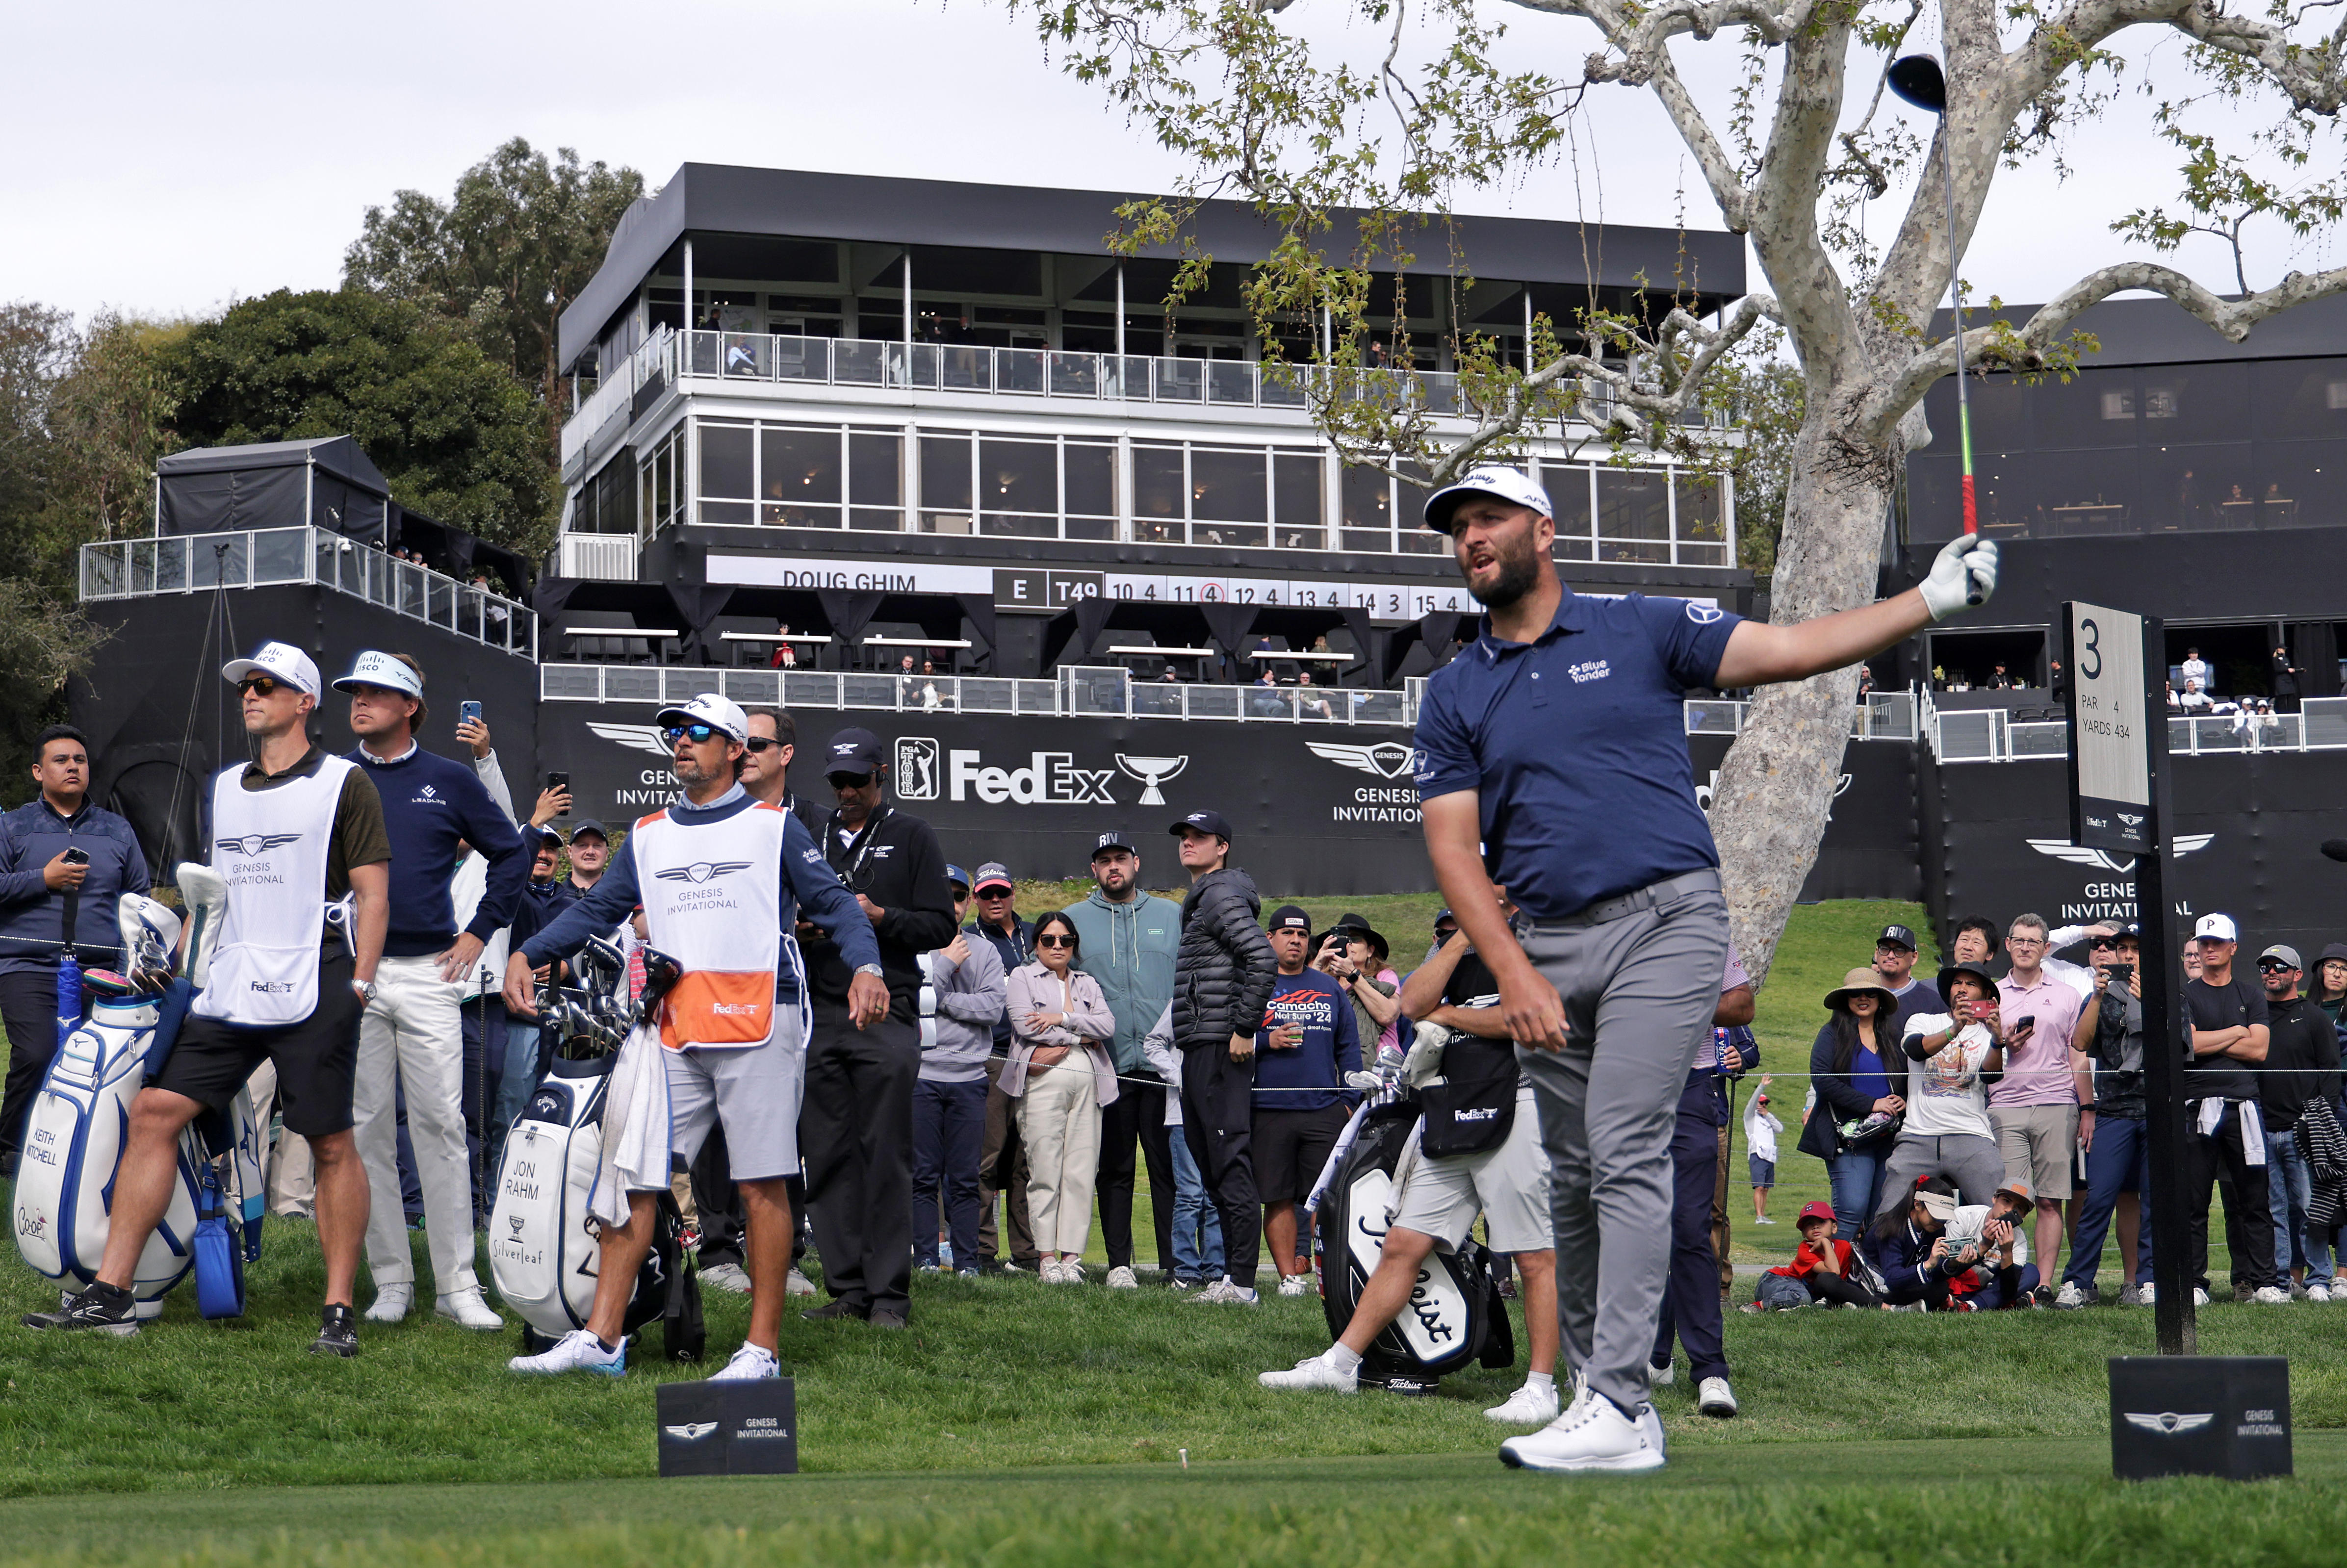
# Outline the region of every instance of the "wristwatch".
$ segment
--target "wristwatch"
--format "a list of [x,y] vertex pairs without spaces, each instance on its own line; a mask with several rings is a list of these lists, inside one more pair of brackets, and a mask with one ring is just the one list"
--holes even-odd
[[351,988],[363,1004],[371,1004],[377,995],[377,983],[372,979],[364,981],[354,979],[351,982]]
[[868,975],[876,979],[885,979],[885,973],[881,965],[876,963],[857,966],[854,972],[858,975]]

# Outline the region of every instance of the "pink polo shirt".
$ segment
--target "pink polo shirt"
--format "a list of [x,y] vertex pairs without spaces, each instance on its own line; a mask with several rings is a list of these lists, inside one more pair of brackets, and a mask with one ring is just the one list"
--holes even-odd
[[1999,982],[2001,1020],[2008,1034],[2018,1019],[2034,1017],[2034,1029],[2023,1047],[2006,1050],[2004,1075],[1989,1090],[1988,1103],[1993,1107],[2078,1104],[2070,1043],[2084,1003],[2076,989],[2042,968],[2037,985],[2024,988],[2009,975]]

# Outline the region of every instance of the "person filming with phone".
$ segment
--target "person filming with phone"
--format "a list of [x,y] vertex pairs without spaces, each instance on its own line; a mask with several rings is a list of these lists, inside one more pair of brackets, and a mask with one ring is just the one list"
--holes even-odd
[[1885,1167],[1881,1214],[1905,1210],[1920,1179],[1935,1176],[1949,1178],[1967,1203],[1987,1204],[2002,1183],[2004,1171],[1986,1108],[1985,1091],[2002,1073],[2011,1037],[2002,1018],[1995,979],[1981,965],[1959,962],[1942,968],[1936,979],[1947,1010],[1911,1017],[1901,1046],[1906,1062],[1905,1119]]

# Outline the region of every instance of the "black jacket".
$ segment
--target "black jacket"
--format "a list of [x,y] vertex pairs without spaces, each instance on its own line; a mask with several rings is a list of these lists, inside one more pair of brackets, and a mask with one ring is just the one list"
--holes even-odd
[[1276,978],[1277,962],[1259,921],[1260,897],[1251,878],[1242,871],[1228,868],[1206,875],[1193,885],[1183,904],[1183,932],[1176,958],[1172,1010],[1176,1046],[1227,1045],[1234,1035],[1252,1035],[1260,1028]]
[[2335,1102],[2339,1092],[2341,1059],[2337,1034],[2330,1020],[2317,1005],[2301,996],[2287,1002],[2269,1002],[2270,1044],[2262,1072],[2257,1074],[2261,1109],[2267,1126],[2276,1131],[2292,1131],[2308,1100],[2319,1098]]
[[[957,927],[942,850],[931,827],[921,819],[883,804],[882,816],[853,856],[836,830],[832,811],[812,812],[809,825],[829,864],[853,893],[859,893],[884,911],[873,927],[891,1000],[890,1017],[899,1022],[917,1023],[921,954],[950,943]],[[798,933],[808,968],[812,1001],[844,1008],[854,972],[839,948],[817,928],[803,923]]]

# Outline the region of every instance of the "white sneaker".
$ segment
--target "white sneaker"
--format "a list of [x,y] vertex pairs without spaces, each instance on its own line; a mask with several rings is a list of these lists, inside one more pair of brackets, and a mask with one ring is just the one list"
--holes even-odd
[[1104,1281],[1106,1287],[1115,1289],[1137,1289],[1140,1284],[1135,1272],[1128,1266],[1117,1266],[1108,1271]]
[[1230,1305],[1255,1305],[1256,1297],[1254,1292],[1241,1289],[1225,1277],[1208,1283],[1196,1296],[1188,1298],[1194,1304]]
[[1044,1256],[1038,1265],[1038,1273],[1040,1282],[1046,1284],[1057,1284],[1061,1282],[1061,1265],[1055,1256]]
[[2323,1283],[2318,1282],[2308,1285],[2306,1294],[2306,1300],[2315,1303],[2328,1303],[2333,1299],[2332,1288]]
[[1752,1223],[1757,1225],[1773,1225],[1778,1223],[1775,1219],[1764,1216],[1755,1217]]
[[1311,1280],[1308,1275],[1282,1276],[1278,1288],[1278,1294],[1283,1296],[1302,1296],[1309,1294]]
[[2203,1288],[2196,1287],[2193,1292],[2193,1305],[2197,1307],[2203,1307],[2210,1305],[2210,1296],[2209,1292]]
[[1675,1364],[1665,1364],[1659,1367],[1648,1366],[1650,1388],[1668,1387],[1675,1381]]
[[817,1294],[817,1287],[795,1265],[788,1272],[785,1287],[786,1296],[813,1296]]
[[464,1328],[478,1332],[499,1332],[506,1327],[505,1320],[487,1306],[481,1290],[476,1286],[437,1296],[436,1303],[436,1314]]
[[1724,1419],[1737,1415],[1739,1408],[1727,1378],[1714,1376],[1703,1378],[1698,1382],[1696,1408],[1701,1414]]
[[412,1283],[379,1286],[375,1299],[364,1315],[364,1321],[382,1324],[394,1324],[403,1321],[412,1308],[414,1298],[414,1287]]
[[704,1288],[712,1287],[735,1294],[748,1294],[752,1288],[752,1282],[742,1265],[729,1263],[723,1263],[699,1269],[698,1276]]
[[1650,1401],[1641,1406],[1638,1414],[1638,1428],[1656,1453],[1667,1457],[1665,1434],[1658,1414]]
[[731,1380],[759,1380],[778,1378],[780,1375],[778,1360],[774,1354],[753,1344],[744,1342],[734,1353],[725,1367],[709,1378],[708,1381]]
[[2268,1305],[2289,1305],[2292,1299],[2287,1290],[2275,1286],[2270,1286],[2255,1291],[2250,1298],[2253,1303]]
[[1566,1472],[1584,1471],[1644,1471],[1661,1468],[1665,1461],[1665,1450],[1655,1440],[1645,1418],[1650,1406],[1642,1406],[1638,1419],[1624,1416],[1610,1400],[1593,1392],[1584,1392],[1553,1421],[1537,1432],[1507,1440],[1500,1448],[1501,1461],[1512,1468]]
[[1291,1370],[1259,1373],[1258,1383],[1265,1388],[1278,1389],[1321,1389],[1348,1394],[1358,1391],[1358,1377],[1356,1372],[1340,1371],[1321,1354],[1300,1360]]
[[587,1371],[615,1378],[626,1375],[626,1346],[624,1340],[615,1349],[606,1352],[595,1334],[582,1328],[567,1334],[549,1349],[536,1356],[510,1358],[508,1370],[528,1375],[553,1375],[573,1371]]
[[1561,1413],[1559,1396],[1553,1382],[1544,1389],[1528,1383],[1519,1388],[1501,1405],[1484,1409],[1485,1418],[1496,1423],[1534,1426],[1545,1426]]
[[1080,1258],[1067,1257],[1060,1261],[1058,1283],[1068,1285],[1082,1285],[1087,1281]]
[[2069,1310],[2084,1308],[2087,1304],[2086,1293],[2073,1281],[2065,1281],[2056,1295],[2053,1304],[2056,1308]]
[[2152,1284],[2147,1283],[2137,1287],[2136,1305],[2151,1306],[2156,1303],[2156,1286]]

